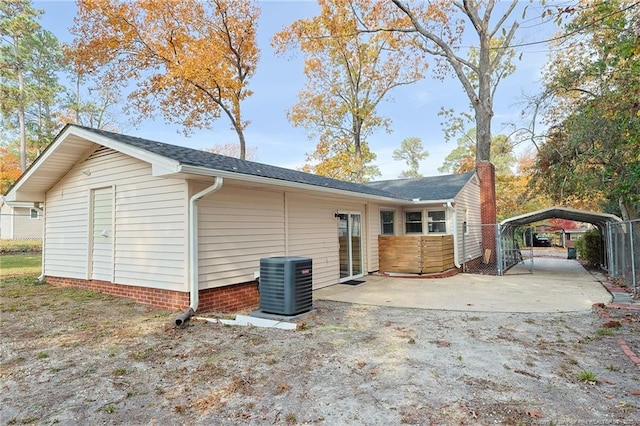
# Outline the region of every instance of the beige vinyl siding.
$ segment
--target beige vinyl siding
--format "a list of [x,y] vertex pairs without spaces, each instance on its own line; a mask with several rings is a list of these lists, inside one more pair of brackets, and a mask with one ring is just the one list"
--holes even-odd
[[[473,176],[462,189],[455,198],[455,202],[457,218],[457,225],[458,239],[457,243],[458,249],[458,260],[460,263],[482,256],[482,233],[481,229],[480,196],[479,182],[477,176]],[[463,235],[463,223],[465,220],[465,208],[467,212],[466,218],[468,226],[468,231],[467,235]]]
[[47,193],[45,223],[46,233],[43,245],[44,261],[44,271],[45,275],[83,279],[88,279],[88,269],[89,239],[88,231],[89,221],[89,207],[90,199],[86,176],[81,173],[81,168],[77,167],[72,170]]
[[106,187],[92,190],[92,230],[91,237],[92,241],[91,260],[91,278],[111,282],[113,277],[113,187]]
[[[300,256],[313,258],[313,287],[317,288],[338,283],[339,279],[337,223],[335,216],[336,211],[359,212],[366,221],[365,205],[345,200],[309,196],[294,192],[245,188],[226,180],[221,190],[206,197],[199,202],[198,212],[199,230],[199,280],[201,289],[224,286],[254,280],[254,272],[259,271],[260,258],[276,256]],[[364,233],[364,244],[370,240],[370,223]],[[205,188],[201,183],[190,191],[194,193]],[[368,261],[368,250],[363,246],[363,254]],[[377,248],[375,256],[377,262]]]
[[[366,221],[365,212],[365,205],[342,200],[317,197],[310,197],[298,194],[287,194],[288,239],[288,255],[311,257],[313,261],[313,288],[316,289],[339,283],[339,251],[336,212],[358,212],[362,214],[362,219]],[[367,259],[366,244],[368,240],[367,230],[363,234],[363,243],[365,264]],[[364,270],[367,271],[368,265],[364,264]]]
[[[398,213],[392,208],[385,208],[377,204],[367,204],[367,215],[366,219],[368,223],[367,232],[367,239],[368,247],[366,247],[366,253],[368,261],[367,264],[368,265],[367,272],[379,271],[378,237],[381,233],[381,211],[384,210],[389,211],[393,210],[395,213],[394,218],[397,222],[397,217]],[[397,226],[394,222],[394,227]]]
[[[234,186],[225,182],[221,190],[206,197],[199,202],[198,209],[199,233],[199,284],[201,289],[217,287],[254,280],[254,272],[259,271],[259,260],[264,257],[281,256],[285,254],[284,195],[282,191],[253,190]],[[200,191],[204,186],[199,185],[192,192]]]
[[117,283],[182,291],[187,290],[186,263],[187,220],[186,181],[179,179],[164,179],[151,176],[151,166],[144,162],[106,148],[101,148],[77,165],[47,193],[47,224],[45,270],[46,275],[88,279],[89,206],[91,190],[107,186],[114,186],[114,225],[113,234],[114,270],[113,281]]

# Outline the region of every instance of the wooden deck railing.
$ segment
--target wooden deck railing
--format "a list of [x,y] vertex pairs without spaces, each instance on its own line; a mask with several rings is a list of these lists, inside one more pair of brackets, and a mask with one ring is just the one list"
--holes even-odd
[[421,274],[442,272],[454,267],[453,235],[444,235],[440,236],[378,236],[379,258],[380,272],[408,273]]

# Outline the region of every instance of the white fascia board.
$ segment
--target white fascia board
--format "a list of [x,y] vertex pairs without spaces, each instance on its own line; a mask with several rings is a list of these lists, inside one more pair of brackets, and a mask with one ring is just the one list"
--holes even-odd
[[12,201],[8,201],[5,203],[9,206],[14,207],[27,208],[40,209],[37,202],[32,202]]
[[453,204],[455,201],[452,197],[451,199],[433,200],[422,200],[412,201],[412,204],[417,205],[426,205],[424,206],[439,204],[445,204],[449,203],[449,202]]
[[37,194],[21,193],[20,188],[42,165],[46,163],[47,159],[55,153],[60,145],[71,135],[84,139],[91,143],[102,145],[143,161],[152,165],[152,172],[153,176],[162,176],[172,174],[179,171],[179,162],[141,149],[136,148],[108,137],[102,136],[78,127],[71,125],[64,130],[52,143],[36,160],[33,164],[19,179],[15,185],[6,196],[6,202],[17,201],[17,194],[20,193],[20,200],[28,199],[38,202],[44,202],[43,194]]
[[214,177],[217,176],[247,182],[267,184],[297,189],[303,189],[329,193],[337,195],[353,197],[356,196],[373,200],[386,202],[387,203],[402,204],[411,203],[408,200],[372,195],[364,193],[349,191],[338,189],[302,183],[264,177],[244,174],[206,168],[204,167],[182,165],[179,172],[190,174],[195,174]]
[[108,137],[102,136],[86,130],[78,128],[71,128],[73,134],[90,141],[113,149],[124,154],[148,163],[152,165],[152,176],[161,176],[175,173],[179,171],[179,162],[157,154],[141,149],[129,145]]
[[[16,195],[23,183],[29,179],[56,150],[57,148],[71,132],[72,127],[68,127],[52,143],[41,155],[37,157],[34,163],[27,169],[23,175],[21,175],[16,183],[6,195],[6,202],[17,201]],[[38,198],[43,198],[43,196],[39,194],[32,200],[37,201],[45,201]],[[25,196],[20,197],[25,199]]]

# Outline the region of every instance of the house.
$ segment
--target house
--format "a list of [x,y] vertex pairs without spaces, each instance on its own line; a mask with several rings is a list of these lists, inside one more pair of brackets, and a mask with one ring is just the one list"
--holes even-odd
[[0,239],[14,240],[15,239],[41,239],[43,230],[42,210],[39,205],[32,202],[7,202],[4,196],[0,196]]
[[258,303],[257,280],[260,258],[276,256],[304,256],[313,258],[313,289],[350,280],[380,269],[378,247],[379,236],[441,235],[455,240],[451,266],[459,266],[464,260],[481,257],[480,235],[469,235],[463,251],[461,234],[471,233],[465,224],[479,222],[479,183],[475,173],[408,180],[356,184],[282,168],[129,136],[67,124],[50,145],[6,194],[9,202],[43,203],[44,207],[43,277],[51,284],[84,287],[131,298],[140,302],[173,309],[207,309],[232,310]]

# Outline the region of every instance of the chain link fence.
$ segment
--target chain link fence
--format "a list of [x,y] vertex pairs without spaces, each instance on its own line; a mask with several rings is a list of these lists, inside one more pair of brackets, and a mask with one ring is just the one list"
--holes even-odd
[[498,224],[479,225],[469,225],[463,236],[463,272],[491,275],[502,275],[515,265],[529,262],[531,272],[533,257],[532,243],[526,241],[532,234],[530,227],[502,227]]
[[467,224],[463,237],[463,271],[470,273],[492,275],[499,275],[500,271],[498,259],[498,250],[499,232],[500,226],[496,224],[483,225],[479,224]]
[[633,291],[633,297],[637,297],[639,294],[638,288],[640,279],[640,219],[616,223],[609,222],[607,228],[607,238],[610,243],[607,248],[609,261],[609,275],[618,280]]

